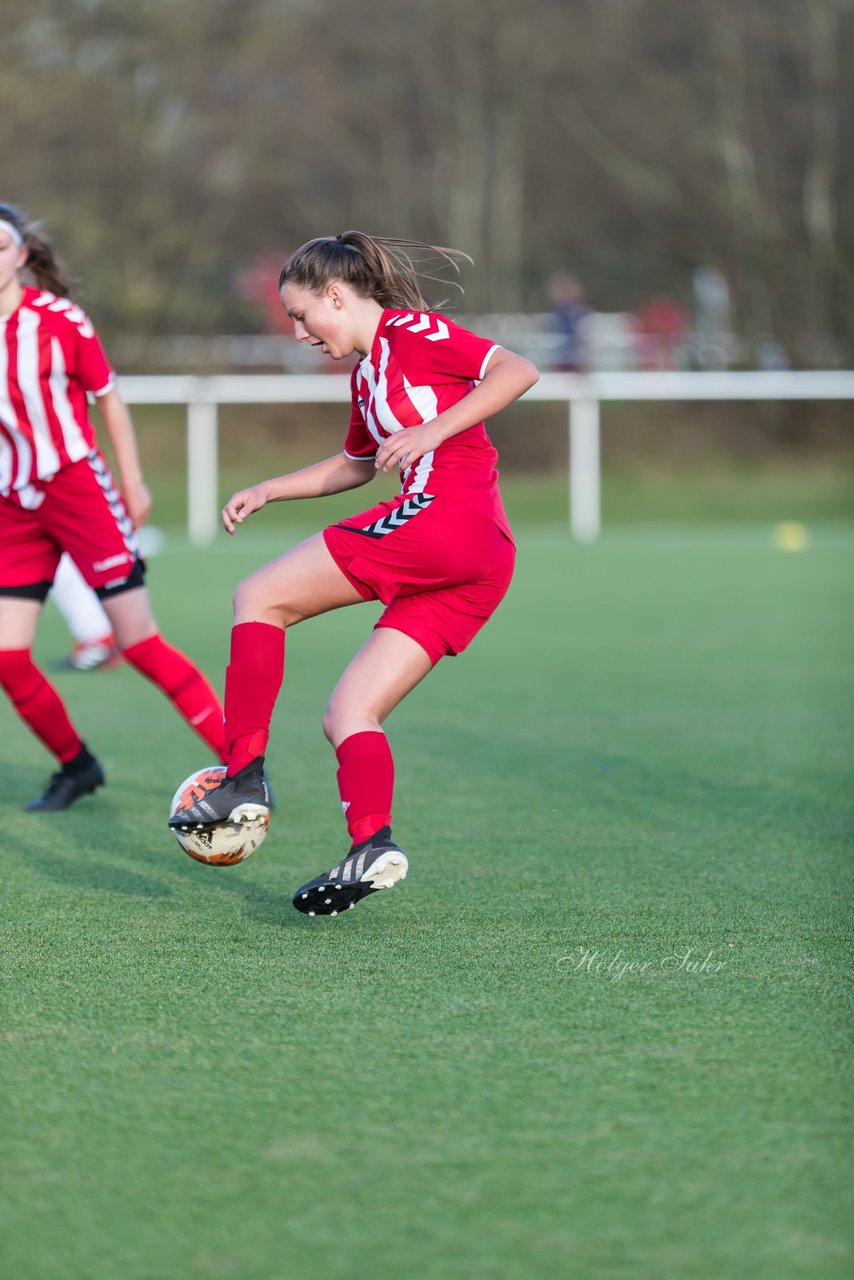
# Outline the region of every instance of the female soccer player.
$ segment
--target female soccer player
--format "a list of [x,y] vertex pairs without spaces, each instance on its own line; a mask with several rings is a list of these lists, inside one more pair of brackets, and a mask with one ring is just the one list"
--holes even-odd
[[[103,768],[85,746],[59,695],[32,660],[31,650],[40,613],[62,553],[67,552],[102,602],[125,660],[159,687],[212,750],[223,755],[223,713],[214,692],[196,666],[160,637],[144,584],[144,568],[133,533],[149,514],[150,498],[142,477],[130,416],[114,385],[114,377],[88,316],[68,299],[68,287],[49,245],[12,206],[0,205],[0,586],[0,683],[19,715],[61,764],[42,796],[27,806],[28,810],[60,810],[104,784]],[[98,449],[87,409],[87,393],[94,394],[115,454],[122,483],[121,497]],[[39,287],[28,287],[20,279],[25,270]]]
[[352,846],[344,861],[298,889],[293,904],[307,914],[333,914],[404,878],[409,863],[390,835],[394,762],[381,724],[443,656],[462,652],[494,611],[509,587],[516,552],[497,486],[496,455],[482,421],[522,395],[539,377],[532,363],[428,311],[410,254],[435,253],[453,262],[453,251],[351,231],[307,242],[288,259],[280,274],[281,300],[299,339],[337,359],[359,358],[351,377],[352,413],[343,452],[298,472],[262,482],[231,497],[221,514],[228,533],[268,502],[331,494],[363,485],[379,470],[401,469],[401,494],[321,532],[252,574],[237,587],[225,700],[226,776],[204,800],[178,812],[169,821],[178,828],[262,815],[268,806],[262,770],[272,712],[283,676],[286,627],[345,605],[379,599],[386,607],[373,632],[342,675],[326,710],[323,730],[337,753],[339,789]]

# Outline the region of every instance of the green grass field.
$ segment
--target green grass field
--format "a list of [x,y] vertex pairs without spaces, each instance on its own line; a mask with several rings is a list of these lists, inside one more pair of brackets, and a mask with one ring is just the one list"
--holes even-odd
[[[4,859],[0,1269],[12,1280],[397,1280],[523,1280],[841,1280],[851,1274],[848,1194],[851,1078],[849,1063],[852,697],[851,526],[817,529],[805,554],[775,551],[768,527],[614,532],[587,551],[570,546],[559,527],[523,532],[518,578],[505,605],[466,656],[444,663],[388,723],[399,774],[395,832],[412,860],[407,884],[334,920],[307,920],[289,906],[289,891],[344,850],[331,753],[318,727],[326,694],[377,612],[368,605],[295,630],[269,760],[279,806],[266,845],[244,866],[214,871],[187,859],[164,827],[173,787],[208,757],[152,688],[128,671],[56,677],[89,743],[105,761],[111,786],[61,816],[21,814],[50,771],[46,755],[7,708],[0,711]],[[174,537],[152,565],[150,588],[165,631],[222,681],[234,581],[279,548],[263,518],[206,554]],[[57,617],[46,615],[37,653],[47,667],[68,647]]]

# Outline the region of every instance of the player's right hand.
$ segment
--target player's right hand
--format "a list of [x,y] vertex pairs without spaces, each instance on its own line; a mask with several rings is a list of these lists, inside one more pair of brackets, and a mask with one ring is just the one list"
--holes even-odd
[[243,491],[239,491],[232,495],[222,510],[221,517],[224,528],[230,534],[234,533],[236,525],[241,524],[247,517],[263,507],[270,500],[265,485],[261,483]]
[[130,519],[134,530],[138,530],[145,522],[150,512],[152,501],[150,493],[143,481],[139,479],[132,484],[124,487],[122,492],[125,508]]

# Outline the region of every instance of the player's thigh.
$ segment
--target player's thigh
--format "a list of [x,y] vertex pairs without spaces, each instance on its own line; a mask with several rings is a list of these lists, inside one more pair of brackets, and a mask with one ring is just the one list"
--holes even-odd
[[0,650],[30,649],[33,644],[42,607],[42,601],[35,599],[28,599],[11,596],[0,595]]
[[317,534],[262,567],[238,584],[234,601],[235,623],[258,621],[288,626],[310,617],[342,607],[361,602],[365,599],[348,580],[338,567],[327,548],[322,535]]
[[410,636],[390,627],[374,631],[347,667],[331,696],[324,718],[324,732],[336,748],[350,734],[378,727],[407,694],[429,673],[433,665],[431,658],[422,646]]
[[126,649],[148,638],[157,632],[157,624],[153,614],[147,589],[143,585],[128,590],[101,597],[101,603],[113,629],[117,644],[120,649]]

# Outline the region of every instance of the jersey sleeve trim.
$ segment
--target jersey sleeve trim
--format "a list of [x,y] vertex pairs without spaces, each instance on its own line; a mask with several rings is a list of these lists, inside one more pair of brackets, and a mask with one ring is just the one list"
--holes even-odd
[[500,349],[500,344],[494,344],[488,351],[484,357],[478,377],[478,381],[480,381],[484,378],[487,367],[494,353]]
[[105,395],[116,387],[116,379],[112,375],[104,386],[91,392],[92,395],[97,398]]
[[376,456],[377,450],[370,454],[359,455],[353,454],[344,449],[344,456],[350,460],[359,461],[372,461]]

